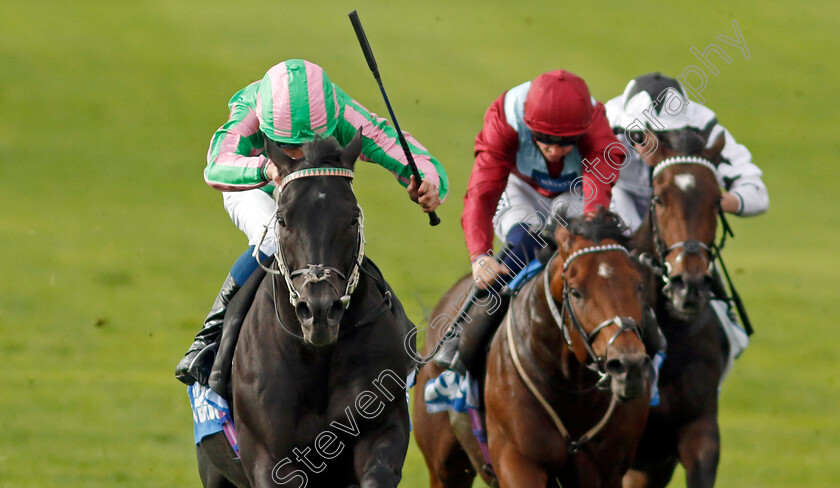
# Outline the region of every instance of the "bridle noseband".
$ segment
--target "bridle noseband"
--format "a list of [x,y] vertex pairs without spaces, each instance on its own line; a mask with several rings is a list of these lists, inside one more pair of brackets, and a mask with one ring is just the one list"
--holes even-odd
[[[353,260],[353,266],[348,277],[341,271],[334,267],[321,264],[307,264],[305,268],[301,268],[290,271],[286,257],[279,238],[279,232],[275,233],[277,241],[275,257],[279,270],[270,269],[259,263],[269,273],[275,275],[282,275],[286,282],[289,293],[289,301],[293,307],[298,304],[303,288],[310,284],[326,281],[335,287],[328,279],[334,275],[346,282],[346,287],[340,299],[345,308],[349,307],[351,297],[358,283],[360,276],[360,270],[364,257],[365,240],[364,235],[364,215],[361,207],[357,204],[359,215],[357,226],[357,238],[356,249]],[[278,207],[281,193],[290,182],[303,178],[332,176],[343,177],[352,180],[354,175],[353,171],[345,168],[325,167],[309,168],[293,172],[284,177],[275,191],[274,197]],[[303,277],[303,283],[298,290],[292,280],[297,277]],[[255,247],[256,255],[271,223],[271,221],[266,226],[260,244]],[[277,223],[276,213],[271,219]]]
[[[617,316],[602,322],[591,333],[587,333],[583,327],[571,303],[568,281],[563,277],[563,288],[562,309],[558,311],[550,286],[550,276],[554,260],[558,254],[554,254],[547,264],[544,273],[544,281],[545,297],[554,320],[563,333],[564,339],[570,349],[573,349],[569,325],[564,318],[567,311],[571,323],[583,341],[588,355],[592,362],[586,366],[597,372],[601,378],[599,384],[605,383],[609,376],[605,369],[605,358],[598,356],[592,346],[599,333],[611,325],[615,325],[619,328],[608,341],[608,346],[613,344],[622,333],[629,331],[635,333],[641,341],[641,335],[638,325],[630,318]],[[574,260],[584,255],[601,252],[620,251],[629,256],[629,251],[623,246],[616,244],[592,246],[581,249],[571,254],[563,264],[563,274],[567,271]]]

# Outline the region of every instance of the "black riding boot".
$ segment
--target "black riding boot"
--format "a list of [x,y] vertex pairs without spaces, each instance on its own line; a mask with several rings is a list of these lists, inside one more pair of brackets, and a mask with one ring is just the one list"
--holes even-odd
[[188,385],[192,385],[196,381],[203,385],[207,384],[215,356],[214,352],[221,336],[224,317],[231,299],[240,287],[229,274],[223,284],[219,293],[204,322],[203,328],[199,331],[184,357],[177,365],[175,375],[178,380]]
[[436,363],[463,375],[465,371],[470,371],[474,375],[481,376],[486,360],[486,348],[507,311],[511,296],[499,294],[494,291],[482,291],[476,294],[470,294],[452,326],[460,331],[460,337],[455,337],[444,343],[435,358]]

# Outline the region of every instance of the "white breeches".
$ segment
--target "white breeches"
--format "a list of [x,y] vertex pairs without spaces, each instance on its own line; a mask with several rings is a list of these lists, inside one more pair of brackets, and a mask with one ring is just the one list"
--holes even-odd
[[[261,252],[267,255],[275,254],[276,248],[275,230],[272,220],[276,207],[275,202],[271,195],[260,189],[254,189],[245,191],[231,192],[223,192],[223,203],[234,224],[247,236],[249,245],[259,246]],[[271,224],[262,242],[260,240],[267,224]]]
[[508,179],[507,185],[499,201],[493,220],[494,233],[503,242],[507,242],[506,238],[513,227],[521,222],[535,227],[544,225],[546,220],[551,220],[556,211],[565,212],[565,220],[582,215],[584,206],[583,198],[575,196],[570,192],[562,193],[553,199],[540,194],[524,181],[512,174]]

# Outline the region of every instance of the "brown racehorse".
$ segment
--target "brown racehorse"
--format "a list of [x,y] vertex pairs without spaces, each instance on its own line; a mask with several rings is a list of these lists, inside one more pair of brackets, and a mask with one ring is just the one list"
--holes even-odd
[[[451,427],[448,414],[427,414],[424,400],[418,395],[414,407],[416,439],[427,461],[432,487],[469,487],[477,471],[487,483],[507,487],[536,487],[555,486],[618,487],[644,429],[649,403],[648,374],[651,366],[636,325],[642,320],[641,277],[621,244],[625,241],[615,220],[603,212],[591,220],[574,220],[568,228],[559,225],[555,233],[558,249],[542,272],[525,286],[514,299],[490,347],[484,393],[490,457],[498,479],[479,469],[484,462],[477,452],[475,440]],[[448,292],[435,309],[435,315],[445,314],[455,297],[463,296],[471,281],[465,277]],[[420,385],[440,372],[440,367],[429,363],[421,372]],[[437,327],[427,335],[426,352],[430,350],[443,327]]]
[[711,273],[715,250],[714,244],[721,193],[715,172],[724,143],[722,135],[710,149],[704,149],[705,139],[693,130],[661,134],[650,162],[653,166],[651,207],[647,219],[634,237],[633,247],[643,263],[642,270],[649,285],[646,300],[654,307],[660,327],[667,340],[667,356],[659,373],[659,405],[651,409],[646,429],[631,470],[623,480],[626,488],[665,487],[670,480],[678,461],[685,467],[687,485],[691,488],[713,486],[720,452],[717,416],[718,389],[728,350],[719,322],[708,303],[712,281]]

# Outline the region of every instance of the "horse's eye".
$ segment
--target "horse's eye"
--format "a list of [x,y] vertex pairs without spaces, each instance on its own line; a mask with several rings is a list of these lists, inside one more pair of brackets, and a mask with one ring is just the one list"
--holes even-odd
[[662,200],[660,196],[658,195],[653,195],[652,200],[653,203],[657,205],[661,205],[662,204]]
[[287,228],[287,224],[283,215],[279,214],[276,215],[277,224],[282,228]]
[[582,297],[581,293],[575,288],[570,288],[569,292],[571,296],[577,299],[581,299]]

